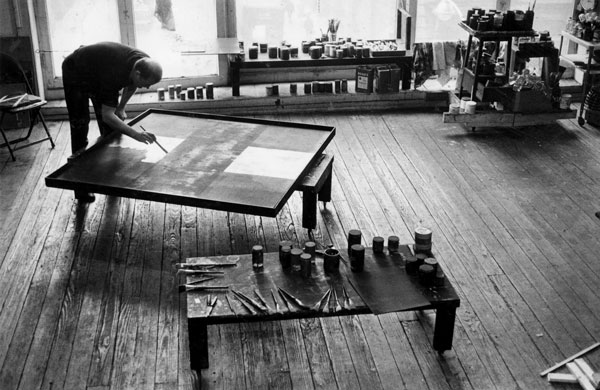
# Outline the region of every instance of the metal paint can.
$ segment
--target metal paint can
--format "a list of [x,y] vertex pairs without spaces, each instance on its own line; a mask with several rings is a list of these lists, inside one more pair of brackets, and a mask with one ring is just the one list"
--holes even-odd
[[432,246],[432,232],[430,229],[423,227],[419,227],[415,229],[414,237],[415,243],[415,253],[430,253]]
[[249,59],[257,59],[258,57],[259,49],[257,46],[253,46],[251,47],[250,47],[248,52],[249,56]]
[[158,100],[160,101],[164,101],[165,99],[165,89],[163,88],[157,88]]
[[336,80],[334,81],[335,87],[335,93],[340,93],[341,89],[341,80]]
[[340,259],[340,255],[338,250],[332,248],[328,248],[324,253],[324,261],[323,265],[325,273],[333,273],[338,271]]
[[417,258],[414,256],[410,256],[406,257],[406,262],[405,264],[406,268],[406,272],[409,274],[415,274],[418,272],[419,264]]
[[180,100],[186,100],[186,92],[180,92],[179,95]]
[[291,246],[282,246],[280,250],[280,257],[279,257],[282,268],[287,269],[291,267]]
[[260,43],[259,46],[260,53],[267,53],[268,48],[268,44],[266,43]]
[[313,263],[315,262],[316,252],[316,243],[312,241],[307,241],[305,244],[304,248],[304,252],[310,255],[311,257],[311,262]]
[[301,269],[301,256],[303,252],[301,249],[297,248],[292,248],[290,254],[291,252],[291,265],[293,270],[296,271],[300,271]]
[[347,241],[348,247],[348,255],[351,256],[352,248],[353,245],[357,244],[361,244],[362,234],[360,230],[356,229],[352,229],[348,231]]
[[287,47],[282,47],[280,50],[280,58],[283,60],[289,60],[290,58],[290,49]]
[[312,88],[312,84],[310,83],[305,83],[304,86],[304,94],[311,94]]
[[265,87],[266,91],[266,95],[269,96],[273,96],[273,86],[267,86]]
[[363,271],[364,267],[365,251],[365,247],[359,244],[355,244],[351,246],[351,251],[350,260],[351,270],[354,272],[359,272]]
[[263,267],[263,247],[260,245],[256,245],[252,247],[252,263],[254,268],[259,268]]
[[290,248],[290,250],[292,246],[292,242],[288,240],[283,240],[279,242],[279,246],[278,246],[280,257],[281,255],[282,248],[286,246]]
[[200,86],[197,86],[196,89],[196,99],[203,99],[204,97],[204,87]]
[[304,253],[300,255],[301,267],[301,275],[306,278],[309,278],[311,275],[311,255],[307,253]]
[[195,88],[191,87],[189,88],[187,88],[187,97],[190,101],[191,100],[195,99]]
[[424,265],[429,265],[433,267],[436,272],[438,268],[438,262],[435,258],[431,257],[427,257],[424,261]]
[[175,92],[176,96],[179,96],[182,90],[182,85],[180,84],[176,84],[175,87]]
[[343,93],[347,93],[348,91],[348,83],[347,79],[342,79],[341,82],[341,92]]
[[291,84],[290,85],[290,94],[297,94],[297,84],[293,83]]
[[272,92],[274,96],[280,95],[279,94],[279,86],[277,85],[273,85],[272,88]]
[[268,58],[273,59],[277,58],[278,56],[278,47],[276,47],[270,46],[272,47],[268,47]]
[[377,236],[373,238],[372,246],[374,254],[375,253],[383,253],[384,251],[384,238],[379,236]]
[[388,251],[391,252],[398,252],[399,250],[399,237],[394,235],[392,235],[388,237]]
[[209,82],[205,84],[206,94],[206,98],[209,99],[214,99],[214,83],[210,82]]
[[435,277],[435,271],[432,266],[423,264],[425,265],[423,265],[419,266],[418,272],[419,280],[423,285],[428,286],[432,285]]

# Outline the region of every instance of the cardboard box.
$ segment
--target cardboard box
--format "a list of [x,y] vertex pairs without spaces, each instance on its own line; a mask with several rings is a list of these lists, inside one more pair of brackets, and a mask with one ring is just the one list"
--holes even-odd
[[501,102],[505,110],[514,112],[529,113],[533,113],[554,111],[551,102],[550,97],[545,95],[542,91],[530,89],[526,90],[516,91],[511,87],[485,87],[483,91],[482,101],[491,102]]

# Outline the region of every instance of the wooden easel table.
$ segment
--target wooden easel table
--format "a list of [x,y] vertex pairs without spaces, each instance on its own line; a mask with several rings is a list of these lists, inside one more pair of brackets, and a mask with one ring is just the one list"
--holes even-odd
[[[404,264],[398,255],[389,255],[386,247],[383,254],[374,254],[371,248],[365,248],[365,271],[360,275],[351,273],[344,261],[340,262],[339,272],[327,274],[323,272],[323,259],[318,254],[311,268],[311,277],[305,279],[299,272],[282,268],[278,253],[264,253],[264,268],[257,269],[252,266],[252,255],[224,256],[238,261],[238,266],[223,268],[224,276],[202,283],[207,286],[215,285],[228,286],[228,290],[187,291],[187,310],[191,369],[200,374],[200,370],[209,367],[208,355],[207,326],[217,324],[280,320],[363,314],[399,311],[434,309],[436,314],[432,347],[439,352],[451,349],[456,311],[461,302],[449,280],[445,279],[443,285],[427,287],[421,284],[416,275],[407,275]],[[247,309],[235,295],[234,290],[260,302],[255,290],[264,298],[271,311],[266,313]],[[331,287],[335,290],[340,304],[339,310],[332,311],[327,304],[321,312],[313,307]],[[293,304],[286,305],[278,291],[278,287],[291,294],[312,309],[304,309]],[[378,289],[387,289],[391,293],[382,295],[370,307],[357,291],[361,291],[369,300],[369,293],[379,293]],[[377,273],[377,279],[372,290],[366,292],[358,286]],[[212,312],[207,303],[208,294],[218,297],[217,303]],[[218,257],[188,259],[189,264],[205,259],[219,260]],[[402,244],[400,252],[411,255],[409,247]],[[346,307],[344,289],[353,304]],[[395,281],[396,286],[391,288],[384,286],[395,283],[387,283],[381,278]],[[194,281],[198,276],[188,276],[188,282]],[[346,251],[341,250],[343,258],[347,259]],[[275,301],[280,309],[275,312]],[[402,293],[394,295],[392,291]]]

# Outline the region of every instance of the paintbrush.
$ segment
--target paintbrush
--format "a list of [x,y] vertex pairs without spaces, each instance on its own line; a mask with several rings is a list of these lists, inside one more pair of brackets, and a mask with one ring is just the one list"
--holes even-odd
[[[167,155],[168,153],[168,151],[160,144],[156,138],[157,137],[155,137],[154,141],[158,147],[159,146]],[[141,124],[140,127],[144,132],[147,132],[143,126]]]
[[196,285],[182,284],[184,285],[180,285],[178,289],[180,293],[194,291],[202,291],[221,290],[225,290],[229,289],[229,286],[202,286]]
[[297,298],[291,294],[279,287],[278,286],[278,290],[282,293],[290,300],[294,303],[301,308],[306,310],[310,310],[310,307],[306,305],[301,301]]
[[253,299],[242,293],[232,289],[232,291],[237,297],[242,299],[253,306],[257,309],[262,313],[267,313],[268,315],[268,311],[267,308],[263,307],[260,303]]
[[279,305],[277,300],[272,289],[271,288],[270,292],[275,305],[275,309],[278,314],[280,313]]
[[321,298],[318,302],[313,305],[312,309],[320,312],[324,309],[323,308],[324,303],[329,296],[329,295],[331,292],[331,288],[326,291],[326,292]]

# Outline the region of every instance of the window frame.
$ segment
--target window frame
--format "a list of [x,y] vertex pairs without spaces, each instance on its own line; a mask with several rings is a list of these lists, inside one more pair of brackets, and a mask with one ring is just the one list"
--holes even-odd
[[[52,58],[52,43],[50,39],[50,30],[48,21],[47,4],[49,0],[34,1],[34,17],[38,31],[39,49],[45,95],[48,99],[60,99],[64,98],[63,84],[62,77],[55,76],[54,66]],[[192,77],[166,78],[153,87],[165,87],[170,84],[180,84],[184,87],[191,87],[211,82],[217,85],[226,85],[229,80],[229,60],[227,54],[216,54],[218,58],[218,73],[216,74]],[[217,38],[226,38],[237,37],[235,18],[235,0],[215,0],[217,24]],[[132,17],[134,0],[116,0],[118,9],[120,26],[121,43],[135,47],[136,43],[134,21]]]

